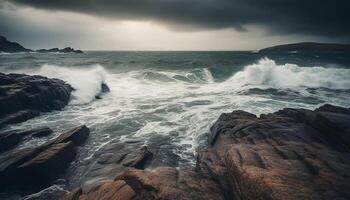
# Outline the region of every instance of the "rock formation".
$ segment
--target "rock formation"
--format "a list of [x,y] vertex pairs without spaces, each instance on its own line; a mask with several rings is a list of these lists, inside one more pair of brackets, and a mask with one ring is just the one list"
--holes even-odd
[[68,167],[70,162],[73,161],[77,152],[75,147],[82,145],[89,135],[89,129],[83,125],[70,130],[60,135],[56,138],[36,147],[23,149],[9,153],[0,160],[0,186],[1,190],[12,189],[21,190],[23,187],[23,191],[28,190],[36,190],[49,185]]
[[57,48],[45,49],[33,50],[25,48],[21,45],[19,43],[8,41],[5,37],[0,35],[0,52],[10,53],[29,52],[48,53],[84,53],[84,52],[80,50],[76,50],[70,47],[68,47],[61,49]]
[[0,73],[0,127],[4,125],[22,122],[34,117],[40,114],[40,112],[45,112],[53,110],[60,110],[69,102],[71,93],[73,88],[62,80],[48,78],[40,76],[32,76],[21,74],[6,74]]
[[25,48],[19,44],[15,42],[11,42],[6,39],[5,37],[1,36],[0,37],[0,52],[13,53],[22,52],[26,52],[33,51]]
[[70,47],[67,47],[62,49],[56,48],[46,49],[42,49],[36,50],[36,52],[43,53],[84,53],[84,52],[80,50],[76,50]]
[[129,200],[134,199],[190,200],[197,199],[213,200],[228,199],[279,199],[283,200],[296,199],[350,199],[350,109],[328,105],[324,105],[314,111],[303,109],[293,109],[287,108],[271,114],[258,116],[242,111],[237,111],[222,114],[212,127],[208,142],[208,149],[199,152],[195,168],[178,169],[163,167],[150,170],[130,169],[120,175],[113,181],[104,183],[88,191],[84,191],[78,188],[62,198],[66,200],[109,199]]

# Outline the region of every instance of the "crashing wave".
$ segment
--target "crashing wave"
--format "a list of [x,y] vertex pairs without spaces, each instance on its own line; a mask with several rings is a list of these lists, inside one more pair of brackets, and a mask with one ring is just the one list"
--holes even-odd
[[227,82],[243,86],[246,85],[254,85],[267,86],[273,88],[285,88],[300,87],[319,88],[321,87],[333,89],[350,89],[350,69],[335,68],[313,67],[300,67],[295,64],[289,64],[279,65],[275,63],[275,61],[267,58],[263,58],[258,63],[246,66],[243,70],[238,72],[231,77]]
[[106,82],[106,77],[107,73],[104,68],[100,65],[95,65],[87,67],[81,68],[73,68],[51,65],[45,64],[40,68],[39,74],[52,78],[57,78],[65,81],[71,85],[75,90],[72,94],[71,104],[81,104],[88,103],[95,99],[96,97],[100,95],[102,88]]

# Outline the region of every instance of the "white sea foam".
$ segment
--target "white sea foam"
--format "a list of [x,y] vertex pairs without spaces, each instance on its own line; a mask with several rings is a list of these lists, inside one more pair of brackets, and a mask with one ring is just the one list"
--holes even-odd
[[257,85],[266,86],[274,88],[303,87],[309,87],[316,88],[323,87],[333,89],[350,89],[350,69],[333,68],[315,67],[299,67],[298,65],[294,64],[277,65],[275,61],[265,58],[260,60],[257,64],[247,65],[242,71],[238,72],[230,78],[227,82],[233,83],[239,85]]
[[75,90],[72,94],[72,99],[71,104],[81,104],[88,103],[95,99],[95,96],[100,93],[101,87],[101,83],[105,82],[107,72],[105,70],[101,65],[97,65],[89,66],[82,68],[73,68],[51,65],[45,64],[40,68],[39,74],[52,78],[58,78],[65,81],[71,85]]

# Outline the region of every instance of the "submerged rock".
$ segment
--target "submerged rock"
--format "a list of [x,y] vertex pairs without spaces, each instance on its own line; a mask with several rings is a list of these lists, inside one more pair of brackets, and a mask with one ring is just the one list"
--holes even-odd
[[[350,181],[350,114],[348,109],[329,105],[325,105],[313,111],[304,109],[285,109],[271,114],[263,115],[259,118],[252,114],[242,111],[237,111],[222,114],[211,128],[211,134],[209,138],[209,148],[198,153],[196,168],[180,169],[165,167],[158,168],[151,170],[129,169],[120,175],[113,181],[105,183],[89,191],[75,190],[80,192],[73,192],[63,198],[67,200],[78,199],[160,199],[164,200],[221,199],[284,199],[288,200],[301,199],[350,199],[349,185]],[[103,162],[115,160],[104,158]]]
[[45,112],[62,109],[69,102],[71,93],[73,88],[62,80],[48,78],[40,76],[32,76],[21,74],[6,74],[0,73],[0,127],[9,124],[17,123],[25,121],[39,115],[40,112]]

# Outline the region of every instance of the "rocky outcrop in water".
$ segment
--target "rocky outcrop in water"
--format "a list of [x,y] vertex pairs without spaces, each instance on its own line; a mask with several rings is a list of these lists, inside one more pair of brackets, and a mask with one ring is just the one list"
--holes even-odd
[[212,127],[208,142],[209,148],[198,153],[196,168],[178,169],[165,167],[157,168],[151,171],[136,169],[129,169],[114,180],[100,185],[89,191],[78,189],[62,198],[66,200],[79,199],[118,199],[122,200],[141,199],[145,200],[152,199],[172,200],[177,199],[185,200],[200,199],[282,199],[350,199],[350,109],[326,105],[313,111],[304,109],[293,109],[287,108],[271,114],[258,116],[242,111],[222,114]]
[[83,125],[70,130],[62,134],[56,138],[38,146],[33,148],[27,148],[12,152],[1,158],[0,163],[0,188],[5,191],[13,189],[18,190],[23,192],[28,190],[30,191],[34,191],[49,185],[68,167],[70,162],[74,160],[77,152],[75,147],[82,145],[88,137],[90,131],[87,127]]
[[70,85],[61,80],[48,78],[40,76],[32,76],[21,74],[6,74],[0,73],[0,127],[9,124],[17,123],[25,121],[39,115],[41,112],[45,112],[62,109],[66,105],[67,105],[70,99],[70,95],[73,89]]
[[80,50],[76,50],[70,47],[67,47],[62,49],[56,48],[46,49],[42,49],[36,50],[36,52],[43,53],[84,53],[84,52]]
[[25,48],[19,44],[15,42],[11,42],[6,39],[5,37],[1,36],[0,37],[0,52],[13,53],[22,52],[26,52],[33,51]]

